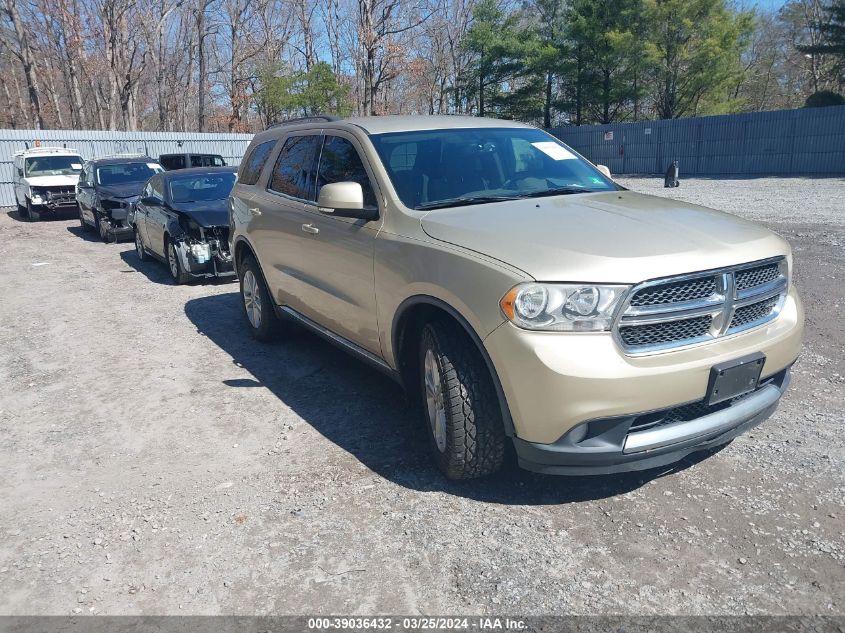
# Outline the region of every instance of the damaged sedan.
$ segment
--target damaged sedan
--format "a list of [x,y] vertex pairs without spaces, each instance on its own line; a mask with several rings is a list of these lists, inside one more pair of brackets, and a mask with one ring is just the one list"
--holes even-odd
[[128,217],[145,184],[153,176],[164,171],[155,159],[140,155],[119,155],[86,162],[80,176],[76,194],[80,222],[83,229],[94,227],[103,241],[107,242],[132,237],[133,230]]
[[229,227],[229,211],[228,198],[236,179],[236,167],[206,167],[167,172],[155,175],[146,185],[130,217],[133,224],[137,255],[143,261],[152,257],[166,263],[173,282],[178,285],[197,278],[234,277],[235,273],[228,243]]

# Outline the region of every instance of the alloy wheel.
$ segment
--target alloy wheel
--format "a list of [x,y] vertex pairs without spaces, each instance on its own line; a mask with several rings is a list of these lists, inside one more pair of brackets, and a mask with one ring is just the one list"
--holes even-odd
[[424,377],[426,405],[429,421],[436,446],[441,453],[445,452],[447,440],[446,432],[447,422],[440,371],[433,350],[427,348],[424,360]]
[[244,275],[243,282],[243,291],[242,291],[245,310],[248,318],[253,328],[258,329],[261,324],[261,311],[262,307],[260,291],[257,278],[251,270],[247,270]]
[[168,262],[171,274],[174,280],[179,278],[179,267],[177,257],[177,255],[174,244],[170,243],[168,249]]

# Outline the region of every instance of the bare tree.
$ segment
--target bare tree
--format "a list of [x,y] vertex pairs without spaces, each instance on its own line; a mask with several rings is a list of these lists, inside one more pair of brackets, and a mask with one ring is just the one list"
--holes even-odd
[[5,0],[3,7],[6,18],[10,21],[12,26],[15,46],[9,49],[18,59],[22,65],[26,82],[32,119],[38,129],[44,128],[44,123],[39,92],[38,76],[30,43],[29,33],[21,18],[18,6],[17,0]]

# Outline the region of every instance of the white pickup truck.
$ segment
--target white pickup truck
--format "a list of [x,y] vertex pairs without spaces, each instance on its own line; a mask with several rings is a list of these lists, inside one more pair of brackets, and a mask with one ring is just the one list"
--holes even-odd
[[39,220],[42,214],[72,209],[76,206],[75,191],[84,160],[76,150],[53,147],[37,147],[18,152],[14,156],[14,167],[13,178],[16,202],[20,216],[31,221]]

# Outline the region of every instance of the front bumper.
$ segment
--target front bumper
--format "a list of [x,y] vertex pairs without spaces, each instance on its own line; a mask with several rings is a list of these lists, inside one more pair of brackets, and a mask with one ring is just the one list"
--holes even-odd
[[[513,422],[516,448],[522,464],[529,469],[558,473],[617,472],[657,466],[678,460],[688,453],[723,443],[771,415],[789,379],[785,371],[798,356],[802,340],[804,315],[800,300],[792,288],[777,319],[757,328],[702,345],[639,356],[625,356],[609,333],[575,334],[532,332],[504,323],[483,341],[500,379]],[[669,445],[653,446],[637,451],[625,443],[633,419],[644,414],[666,410],[701,401],[706,395],[711,366],[761,351],[766,356],[761,383],[782,375],[783,381],[757,400],[754,411],[747,407],[723,416],[710,428],[687,437],[680,434]],[[567,433],[588,420],[603,434],[614,428],[616,434],[605,435],[603,447],[577,442],[567,448]]]
[[[525,469],[548,474],[582,475],[589,474],[608,474],[649,469],[673,463],[692,453],[720,446],[761,423],[773,414],[789,382],[789,369],[785,369],[757,390],[724,408],[719,408],[698,418],[652,427],[641,431],[631,426],[636,420],[650,416],[629,416],[586,422],[587,434],[583,440],[575,442],[568,433],[555,444],[537,444],[514,438],[514,443],[520,465]],[[659,411],[649,415],[659,415]]]
[[228,278],[236,276],[233,259],[228,251],[220,249],[217,239],[201,242],[210,245],[211,255],[209,259],[202,262],[197,261],[191,253],[189,244],[184,241],[177,242],[177,251],[183,270],[195,279],[218,278]]
[[41,211],[59,212],[68,210],[76,207],[76,202],[75,193],[71,192],[46,192],[48,193],[34,195],[31,200],[33,205],[39,207]]

